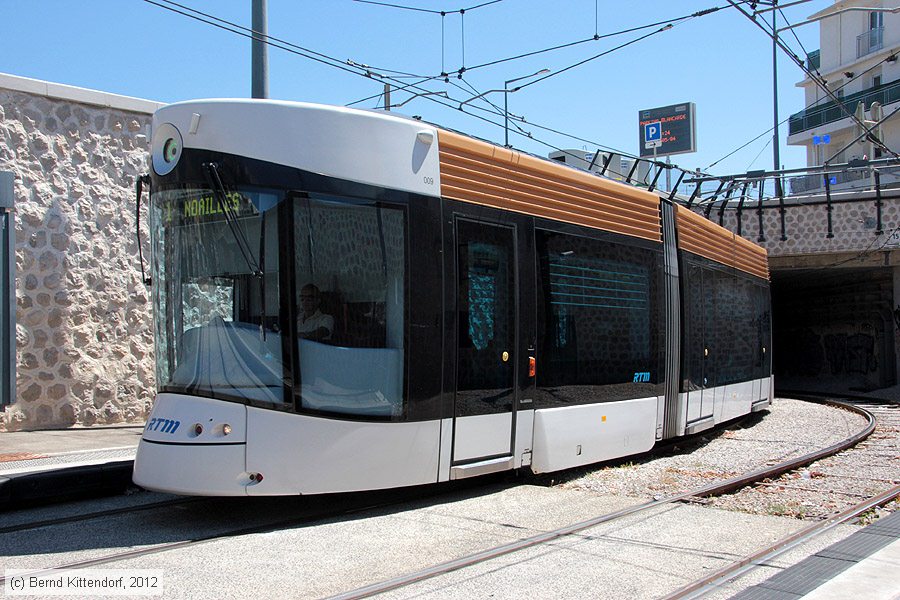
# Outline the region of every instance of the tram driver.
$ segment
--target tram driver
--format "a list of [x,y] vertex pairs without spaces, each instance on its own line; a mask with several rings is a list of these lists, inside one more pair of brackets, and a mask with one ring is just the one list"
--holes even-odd
[[298,319],[298,334],[301,338],[319,342],[326,342],[331,340],[334,324],[334,317],[318,310],[321,300],[318,287],[311,283],[306,285],[301,289],[300,298],[301,313]]

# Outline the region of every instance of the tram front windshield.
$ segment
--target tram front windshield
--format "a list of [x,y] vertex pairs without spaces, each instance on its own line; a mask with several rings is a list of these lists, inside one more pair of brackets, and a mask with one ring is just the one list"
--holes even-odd
[[405,214],[402,208],[333,196],[244,187],[217,194],[206,188],[181,186],[154,192],[151,204],[156,357],[159,390],[304,410],[397,418],[402,414]]

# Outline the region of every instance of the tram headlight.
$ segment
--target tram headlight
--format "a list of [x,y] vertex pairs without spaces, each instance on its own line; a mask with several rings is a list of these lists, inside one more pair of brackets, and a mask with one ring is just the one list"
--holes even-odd
[[223,433],[223,435],[227,436],[228,435],[232,432],[232,427],[228,424],[224,424],[222,429]]

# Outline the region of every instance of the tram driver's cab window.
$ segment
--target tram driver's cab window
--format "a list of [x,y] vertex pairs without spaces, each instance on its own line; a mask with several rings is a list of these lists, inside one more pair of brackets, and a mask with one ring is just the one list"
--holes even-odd
[[181,186],[156,192],[152,198],[151,220],[154,249],[153,278],[157,291],[154,297],[157,312],[155,344],[158,382],[161,390],[239,401],[281,405],[284,401],[284,366],[282,362],[279,314],[279,268],[278,205],[282,200],[282,193],[263,189],[234,189],[222,194],[203,187]]
[[402,413],[405,274],[405,217],[403,209],[340,197],[310,194],[295,198],[294,205],[294,253],[296,289],[295,309],[300,360],[300,407],[309,410],[383,417],[399,417]]

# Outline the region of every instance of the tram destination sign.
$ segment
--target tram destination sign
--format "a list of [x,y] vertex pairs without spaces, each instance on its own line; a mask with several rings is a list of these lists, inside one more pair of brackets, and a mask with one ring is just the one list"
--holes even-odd
[[696,152],[696,105],[690,102],[639,111],[639,137],[640,157],[666,156],[677,154]]

